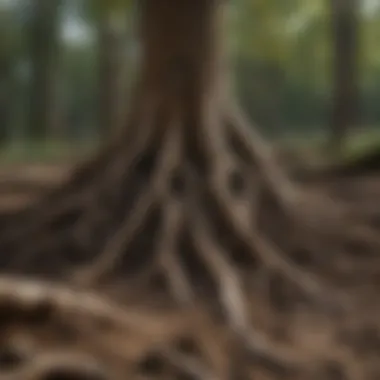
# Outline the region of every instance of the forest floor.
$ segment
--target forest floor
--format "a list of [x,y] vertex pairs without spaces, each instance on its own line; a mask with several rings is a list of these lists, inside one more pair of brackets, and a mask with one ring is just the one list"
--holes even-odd
[[[313,184],[320,189],[324,188],[330,190],[344,187],[349,193],[352,198],[354,192],[358,198],[368,198],[369,194],[380,195],[380,142],[367,134],[359,139],[354,139],[354,143],[350,142],[342,155],[334,165],[319,147],[317,142],[305,144],[294,141],[290,142],[286,141],[279,144],[276,150],[282,164],[302,182]],[[63,147],[61,150],[52,154],[50,149],[46,149],[42,152],[30,156],[30,150],[22,151],[11,150],[0,158],[0,210],[10,209],[21,207],[28,202],[32,201],[47,189],[57,186],[67,178],[78,160],[78,150],[83,152],[82,148],[69,151]],[[91,153],[93,147],[84,150]]]
[[[380,157],[374,154],[365,155],[359,159],[345,161],[337,165],[323,167],[314,165],[313,160],[303,160],[299,156],[286,153],[289,163],[288,167],[290,172],[294,172],[301,184],[308,187],[312,191],[327,193],[348,203],[354,205],[356,209],[371,211],[378,219],[372,222],[379,225],[380,205]],[[0,212],[12,212],[35,200],[46,191],[59,185],[69,174],[74,167],[73,160],[57,160],[53,163],[41,162],[6,162],[0,163]],[[303,326],[298,325],[296,331],[302,336],[294,336],[293,340],[298,340],[299,354],[307,344],[312,352],[320,350],[319,355],[323,359],[324,351],[333,344],[329,335],[323,326],[316,327],[314,332],[307,323]],[[162,313],[158,312],[152,325],[158,335],[163,334],[162,330],[164,325],[168,335],[175,337],[178,332],[192,317],[188,315],[180,317],[171,315],[170,311]],[[284,317],[274,315],[263,307],[255,312],[255,320],[264,332],[273,321],[273,327],[279,318]],[[326,365],[325,372],[311,379],[345,379],[336,374],[341,370],[334,367],[333,361]],[[148,344],[142,339],[137,344],[141,332],[131,331],[132,336],[127,337],[132,341],[130,350],[141,349]],[[191,324],[200,330],[193,334],[200,335],[200,331],[205,335],[217,334],[218,328],[207,324],[202,327],[192,320]],[[222,366],[222,354],[218,357],[217,353],[222,351],[215,346],[215,360]],[[275,378],[255,370],[258,379],[270,379]],[[355,367],[348,357],[343,356],[339,359],[346,362],[349,367]],[[380,370],[374,358],[374,366],[379,370],[373,379],[379,378]],[[364,379],[364,377],[352,375],[350,379]],[[278,329],[275,334],[282,335],[287,333]],[[300,377],[299,379],[309,379],[309,377]],[[0,286],[0,302],[2,296]],[[280,375],[281,380],[286,377]],[[299,377],[290,377],[295,380]],[[222,342],[222,337],[218,344]]]

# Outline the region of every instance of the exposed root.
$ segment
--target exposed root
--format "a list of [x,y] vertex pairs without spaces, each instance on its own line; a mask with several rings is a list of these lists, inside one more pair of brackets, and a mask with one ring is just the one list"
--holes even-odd
[[[29,329],[29,333],[46,341],[49,335],[57,340],[62,339],[61,346],[52,347],[50,351],[38,356],[18,370],[12,372],[13,379],[39,379],[44,374],[63,369],[64,373],[99,373],[109,374],[105,378],[119,379],[119,375],[127,373],[127,368],[143,354],[145,349],[166,361],[175,372],[207,380],[230,379],[226,367],[233,366],[234,359],[243,358],[241,365],[248,365],[244,358],[246,352],[257,361],[262,361],[264,366],[275,366],[277,371],[287,371],[304,364],[302,361],[283,353],[272,345],[258,332],[239,327],[240,332],[234,345],[219,346],[222,354],[227,356],[219,363],[217,357],[205,361],[198,351],[186,351],[185,347],[173,345],[178,336],[191,334],[192,339],[199,334],[206,345],[204,353],[207,357],[208,344],[212,350],[214,343],[207,339],[202,329],[209,329],[207,319],[199,319],[189,308],[182,313],[161,315],[157,313],[149,316],[149,310],[131,310],[119,306],[91,292],[61,286],[56,284],[4,277],[0,279],[0,336],[4,339],[4,331],[13,331],[15,327]],[[210,336],[217,342],[222,337],[210,332]],[[130,378],[135,378],[136,374],[130,373]],[[199,322],[207,324],[196,327]],[[109,373],[114,373],[117,377],[112,377]]]
[[73,276],[74,282],[88,285],[95,284],[114,270],[125,251],[128,245],[134,236],[139,230],[144,222],[149,212],[154,206],[156,202],[155,193],[151,189],[147,189],[146,193],[142,194],[133,211],[126,222],[110,239],[100,256],[93,262],[84,266],[84,268],[76,271]]
[[138,199],[133,212],[126,214],[126,218],[122,225],[113,237],[109,241],[100,256],[95,261],[75,275],[79,280],[87,284],[95,283],[102,278],[100,277],[110,274],[124,254],[127,254],[129,245],[134,236],[138,233],[152,208],[158,204],[159,200],[162,200],[167,192],[168,177],[176,166],[180,147],[180,137],[178,129],[173,129],[178,133],[170,133],[165,144],[160,158],[157,165],[158,169],[151,181],[151,184],[146,187],[145,191]]
[[155,136],[153,135],[154,127],[153,129],[154,120],[151,120],[152,116],[156,114],[157,103],[153,105],[148,103],[147,109],[143,116],[142,122],[145,127],[140,130],[134,135],[128,137],[134,140],[134,145],[131,146],[123,151],[121,157],[115,159],[107,168],[105,175],[101,177],[102,182],[94,189],[90,186],[87,191],[90,195],[86,198],[87,202],[83,205],[84,209],[82,216],[76,221],[76,229],[80,235],[82,230],[87,228],[92,219],[97,217],[99,197],[105,192],[110,185],[117,187],[122,187],[121,182],[123,178],[120,177],[120,173],[124,173],[128,174],[131,170],[133,166],[139,158],[144,152],[144,150]]
[[163,354],[170,364],[178,370],[183,376],[187,376],[191,378],[195,378],[201,380],[221,380],[228,379],[227,374],[216,374],[197,360],[197,359],[187,356],[172,349],[168,348],[163,350]]
[[11,374],[6,375],[2,375],[2,379],[7,380],[38,380],[48,378],[61,375],[64,378],[70,375],[74,378],[103,379],[107,379],[107,378],[103,370],[93,358],[83,355],[78,355],[78,353],[72,353],[55,353],[45,354],[40,358],[33,360],[30,365],[25,366]]
[[[30,329],[36,337],[40,334],[42,341],[47,340],[49,330],[52,338],[57,334],[62,334],[65,343],[47,352],[37,348],[29,355],[37,355],[9,375],[9,379],[41,379],[51,373],[78,374],[79,379],[86,374],[103,375],[105,379],[123,379],[131,369],[136,371],[135,363],[150,352],[155,352],[155,360],[164,360],[177,372],[183,375],[191,375],[206,380],[227,378],[216,368],[208,367],[209,363],[203,363],[201,358],[182,352],[171,344],[177,337],[189,333],[189,328],[197,320],[196,315],[185,318],[183,316],[166,314],[161,317],[157,312],[152,316],[142,310],[128,311],[94,294],[44,282],[38,282],[2,277],[0,281],[0,329],[1,343],[4,343],[4,331],[14,331],[14,326]],[[131,372],[127,378],[140,378],[138,373]],[[4,374],[0,370],[1,378],[6,378]],[[72,345],[68,344],[72,338]],[[86,348],[85,354],[82,349]]]
[[226,114],[226,120],[228,128],[228,132],[232,141],[236,144],[235,149],[238,153],[244,157],[244,162],[249,158],[248,166],[251,165],[252,175],[256,175],[255,170],[257,167],[260,174],[266,181],[285,211],[291,215],[294,211],[294,207],[300,194],[299,191],[295,186],[284,174],[280,169],[268,145],[254,129],[249,124],[245,119],[243,114],[236,104],[229,108]]
[[[245,307],[244,283],[237,258],[245,252],[245,259],[255,265],[260,264],[269,275],[276,272],[322,306],[340,306],[339,301],[322,278],[314,277],[292,261],[292,252],[288,251],[292,244],[280,245],[261,224],[261,201],[263,196],[272,195],[277,215],[273,221],[298,226],[293,211],[298,191],[278,169],[263,142],[254,142],[246,124],[239,115],[229,114],[227,127],[217,116],[218,105],[210,102],[207,117],[201,114],[193,120],[198,123],[189,129],[187,108],[171,99],[163,101],[164,107],[156,102],[148,118],[132,134],[137,144],[124,151],[120,146],[112,156],[109,152],[98,164],[103,169],[91,176],[88,183],[79,181],[79,191],[67,191],[67,196],[60,195],[44,215],[30,214],[30,221],[36,215],[35,223],[23,222],[14,235],[5,237],[5,241],[14,252],[14,257],[4,260],[4,270],[19,272],[35,272],[41,262],[54,262],[55,270],[71,281],[89,287],[111,282],[121,277],[126,284],[137,278],[147,281],[157,273],[165,278],[170,297],[183,306],[195,304],[199,296],[204,297],[194,286],[194,281],[206,284],[216,295],[230,327],[254,351],[261,351],[262,345],[252,343],[256,334],[251,332],[250,324]],[[189,259],[180,244],[183,231],[189,235],[194,252],[204,272],[191,274],[192,269],[186,268]],[[242,191],[236,193],[229,183],[230,174],[236,171],[246,178]],[[67,240],[78,252],[77,265],[62,246],[62,230]],[[21,240],[33,235],[34,244],[30,247],[23,244]],[[145,157],[153,157],[141,168],[138,163]],[[59,223],[62,217],[75,210],[74,216]],[[223,245],[225,237],[234,242],[235,246]],[[220,225],[227,226],[228,232],[221,232]],[[127,188],[123,183],[127,178],[129,182]]]
[[217,283],[217,287],[220,294],[221,303],[227,314],[226,316],[232,328],[237,331],[244,329],[247,325],[247,314],[245,308],[245,303],[239,277],[231,264],[226,261],[226,255],[219,255],[223,253],[223,249],[210,239],[210,235],[207,233],[206,226],[199,214],[193,221],[196,223],[193,229],[193,238],[202,258],[206,263]]
[[[318,252],[333,240],[340,249],[342,237],[352,237],[354,229],[344,236],[342,217],[345,211],[336,206],[318,215],[320,206],[288,179],[276,164],[269,148],[251,129],[237,109],[225,106],[219,96],[199,95],[199,99],[183,96],[181,83],[168,88],[166,98],[154,92],[142,102],[130,121],[130,134],[108,148],[92,162],[87,163],[60,189],[15,217],[0,237],[0,267],[7,272],[47,275],[63,278],[71,283],[89,288],[115,284],[121,281],[141,295],[145,289],[151,296],[153,279],[158,276],[164,283],[160,292],[181,309],[190,309],[201,303],[210,311],[221,311],[225,324],[233,334],[236,348],[249,355],[285,370],[299,365],[298,360],[274,347],[266,337],[251,326],[251,317],[247,308],[249,293],[257,285],[247,280],[260,272],[269,280],[276,274],[324,311],[341,311],[343,304],[336,289],[316,271],[312,274],[296,262],[293,250],[310,243],[314,256],[321,255],[328,266],[329,254]],[[96,313],[109,313],[103,317],[111,318],[110,313],[115,313],[128,330],[145,328],[139,316],[124,315],[124,311],[104,307],[104,303],[86,304],[88,296],[79,296],[78,308],[85,307],[87,315],[97,306]],[[212,379],[212,374],[196,362],[175,356],[187,374],[195,374],[202,379]],[[50,289],[43,297],[57,298],[55,305],[74,301],[66,290]],[[356,237],[371,241],[372,247],[380,247],[378,240],[370,231],[356,228]],[[169,350],[166,354],[171,358],[174,354]],[[87,330],[87,339],[94,334]],[[14,283],[15,289],[20,289],[20,284]],[[36,294],[42,291],[29,288]],[[2,285],[0,280],[0,305]]]
[[238,215],[235,208],[231,207],[227,195],[215,187],[215,193],[217,197],[224,216],[231,224],[232,230],[238,237],[249,249],[252,254],[259,256],[261,261],[270,269],[279,270],[290,281],[296,284],[301,289],[314,298],[320,300],[326,295],[326,289],[322,288],[319,282],[290,262],[288,258],[260,235],[256,229],[255,229]]
[[[271,343],[271,339],[253,328],[248,304],[252,295],[260,292],[259,283],[250,280],[261,272],[268,284],[280,276],[280,299],[291,307],[301,305],[300,298],[314,301],[323,312],[343,307],[337,287],[333,286],[334,269],[330,263],[346,254],[345,242],[353,238],[368,241],[376,253],[380,245],[378,237],[370,230],[345,219],[348,214],[346,208],[332,203],[327,207],[289,180],[277,164],[270,149],[250,127],[238,109],[225,101],[220,57],[215,39],[219,25],[218,1],[184,0],[182,7],[175,8],[175,0],[142,2],[145,8],[144,34],[145,44],[141,89],[129,120],[129,128],[92,161],[84,163],[62,187],[27,209],[1,221],[4,225],[0,238],[0,269],[4,272],[54,277],[88,288],[121,284],[139,296],[153,299],[158,294],[183,314],[201,305],[213,318],[218,311],[244,366],[248,364],[247,355],[285,371],[301,365],[299,360]],[[0,280],[0,324],[28,319],[51,320],[51,314],[71,317],[79,336],[104,353],[123,354],[124,344],[133,333],[150,342],[172,365],[186,375],[209,380],[226,377],[225,373],[215,377],[211,367],[171,349],[163,335],[164,323],[137,311],[132,313],[84,291],[75,294],[67,288],[30,283],[4,278]],[[110,323],[119,327],[118,345],[112,343],[109,335],[89,321]],[[158,35],[162,33],[172,46],[164,46]],[[342,251],[330,253],[325,249],[332,246]],[[325,267],[330,268],[329,276],[323,276]],[[274,308],[272,293],[268,300]],[[179,326],[173,322],[173,330]]]
[[52,283],[40,282],[11,277],[2,276],[0,279],[0,295],[1,327],[10,324],[28,321],[38,324],[45,325],[56,318],[64,317],[75,316],[73,323],[80,326],[82,321],[91,321],[90,326],[95,326],[107,320],[124,327],[126,330],[141,331],[142,334],[148,336],[154,332],[159,325],[151,324],[149,318],[146,319],[138,310],[128,311],[99,296],[94,293]]
[[211,235],[206,223],[201,214],[194,209],[192,213],[194,216],[192,227],[193,237],[201,256],[207,265],[216,280],[220,300],[228,325],[236,335],[238,340],[243,344],[243,348],[248,352],[249,356],[271,363],[286,370],[294,367],[300,364],[299,360],[283,353],[269,344],[268,339],[250,326],[249,313],[247,309],[247,302],[238,272],[234,268],[233,264],[228,262],[226,258],[228,256],[221,246],[219,245],[210,238]]
[[160,267],[167,277],[169,282],[169,288],[177,302],[182,305],[190,305],[195,301],[195,296],[191,286],[178,259],[177,245],[176,242],[179,231],[183,222],[183,209],[182,205],[175,201],[172,201],[167,204],[167,208],[165,211],[161,236],[161,240],[158,245],[158,249],[160,253],[158,257]]

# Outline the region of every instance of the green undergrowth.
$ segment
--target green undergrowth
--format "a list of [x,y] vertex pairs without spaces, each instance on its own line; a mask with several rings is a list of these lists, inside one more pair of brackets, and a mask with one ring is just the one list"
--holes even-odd
[[346,140],[340,152],[333,152],[328,149],[328,141],[322,134],[309,136],[297,136],[293,138],[290,137],[282,139],[276,140],[276,146],[285,151],[291,153],[293,160],[297,160],[301,161],[307,165],[316,166],[324,166],[332,163],[339,164],[351,163],[361,159],[366,156],[380,149],[380,128],[368,128],[356,133],[352,133]]

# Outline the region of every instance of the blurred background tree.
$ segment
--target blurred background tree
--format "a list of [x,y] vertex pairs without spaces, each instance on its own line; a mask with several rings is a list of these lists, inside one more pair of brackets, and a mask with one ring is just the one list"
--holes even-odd
[[[231,0],[229,43],[235,71],[235,88],[245,109],[264,134],[273,139],[298,139],[302,137],[315,141],[323,137],[336,142],[342,140],[347,133],[354,134],[358,131],[371,135],[372,142],[376,133],[380,136],[380,56],[376,45],[380,34],[380,3],[376,0],[353,0],[341,2],[353,5],[348,12],[335,0]],[[138,44],[133,25],[135,8],[133,0],[0,0],[0,142],[4,152],[22,146],[24,151],[35,151],[40,153],[45,149],[57,152],[66,144],[73,148],[105,138],[123,123],[124,114],[128,106],[128,89],[135,79],[136,59],[138,55]]]
[[60,137],[62,132],[61,121],[60,115],[58,114],[60,105],[58,95],[59,71],[60,37],[59,39],[60,28],[62,0],[32,0],[26,6],[28,11],[26,19],[26,26],[25,30],[27,41],[29,68],[30,95],[28,105],[28,124],[26,130],[26,135],[29,140],[33,141],[43,141],[47,136]]
[[330,0],[331,8],[331,27],[334,56],[333,63],[332,77],[333,83],[332,100],[332,112],[330,124],[331,128],[331,144],[333,151],[340,151],[349,128],[358,124],[359,120],[359,90],[360,76],[358,64],[361,57],[359,47],[361,18],[360,13],[359,0]]
[[127,58],[128,46],[124,45],[128,37],[128,18],[131,14],[131,0],[94,0],[83,2],[88,11],[83,18],[93,22],[96,28],[97,48],[98,82],[98,100],[97,104],[98,108],[97,120],[98,130],[101,136],[105,137],[110,133],[111,129],[119,126],[122,122],[123,111],[126,104],[125,94],[128,62]]

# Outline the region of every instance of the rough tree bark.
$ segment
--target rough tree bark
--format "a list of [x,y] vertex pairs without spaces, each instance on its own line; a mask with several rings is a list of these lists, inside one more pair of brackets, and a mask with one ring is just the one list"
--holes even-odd
[[[255,284],[254,278],[271,273],[276,279],[273,287],[282,288],[285,280],[318,302],[333,292],[325,292],[322,284],[297,265],[292,253],[303,248],[303,238],[312,246],[311,228],[314,236],[321,222],[298,213],[308,207],[297,208],[298,191],[273,162],[268,146],[248,126],[230,96],[221,36],[223,27],[224,8],[219,0],[182,0],[179,7],[177,0],[145,0],[140,2],[142,51],[141,76],[127,127],[115,140],[92,160],[80,166],[69,182],[23,212],[4,219],[0,241],[0,266],[4,271],[75,280],[86,285],[102,284],[119,279],[131,286],[159,286],[180,305],[190,305],[202,298],[216,302],[230,326],[249,350],[279,360],[284,358],[268,349],[262,336],[249,327],[244,289]],[[320,261],[325,255],[318,235],[317,256]],[[337,231],[324,220],[323,229],[332,234]],[[312,220],[316,228],[308,226]],[[352,234],[346,227],[345,233]]]

